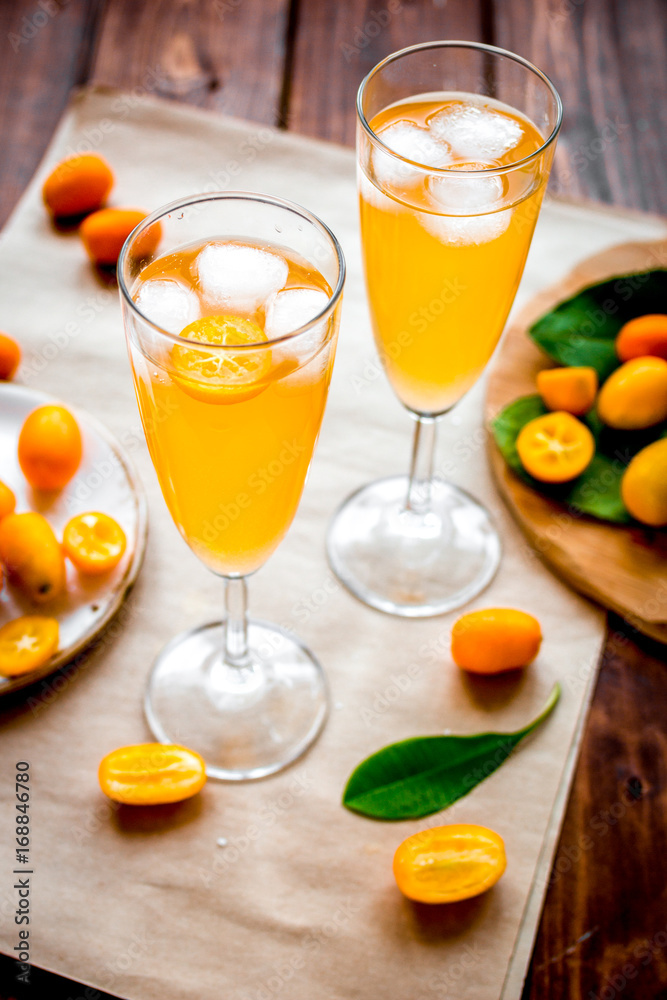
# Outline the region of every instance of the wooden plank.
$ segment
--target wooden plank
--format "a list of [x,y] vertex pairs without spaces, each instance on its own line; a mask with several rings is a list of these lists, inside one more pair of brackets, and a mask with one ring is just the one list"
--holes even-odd
[[665,724],[665,647],[644,639],[638,646],[629,637],[627,626],[613,617],[591,715],[560,840],[524,1000],[542,1000],[546,997],[562,1000],[609,1000],[621,996],[630,1000],[665,997],[667,978],[667,822],[667,734]]
[[661,0],[644,0],[640,7],[620,0],[493,0],[492,33],[496,44],[529,58],[551,77],[563,99],[565,115],[554,168],[552,189],[577,197],[589,198],[662,213],[667,210],[667,175],[663,168],[667,147],[667,69],[665,57],[667,26],[667,10]]
[[100,29],[96,58],[91,73],[91,82],[136,90],[137,95],[152,94],[271,124],[278,123],[286,46],[289,0],[192,0],[185,2],[170,0],[117,0],[107,7]]
[[485,41],[486,27],[480,0],[458,0],[452,4],[442,0],[426,3],[413,0],[379,0],[375,3],[364,0],[350,0],[344,3],[324,3],[301,0],[297,10],[292,72],[286,97],[287,126],[298,132],[350,145],[354,144],[356,123],[355,112],[356,91],[363,77],[379,61],[393,51],[425,40],[441,38],[461,38]]
[[67,4],[46,0],[39,6],[34,0],[16,0],[0,5],[0,92],[3,96],[0,106],[0,135],[4,136],[0,148],[0,226],[4,223],[37,166],[68,100],[71,87],[85,80],[90,59],[97,20],[102,7],[102,0],[71,0]]

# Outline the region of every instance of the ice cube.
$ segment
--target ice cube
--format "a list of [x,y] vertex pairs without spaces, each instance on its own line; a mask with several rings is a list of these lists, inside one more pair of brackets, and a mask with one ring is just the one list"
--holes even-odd
[[514,119],[491,109],[471,103],[453,102],[429,117],[427,121],[431,135],[435,140],[448,143],[454,155],[465,160],[496,160],[502,157],[519,143],[524,133],[521,124]]
[[476,215],[490,212],[501,206],[505,191],[505,184],[501,176],[485,174],[483,170],[461,172],[457,170],[446,174],[429,177],[428,189],[438,210],[443,210],[448,214],[460,216]]
[[141,284],[135,299],[140,311],[151,321],[168,332],[178,334],[186,326],[200,317],[201,313],[198,297],[192,290],[174,279],[148,279]]
[[[401,120],[391,124],[377,133],[382,142],[399,155],[428,167],[441,167],[451,161],[451,152],[447,143],[430,134],[429,130],[409,120]],[[400,186],[416,183],[422,175],[417,170],[377,148],[373,152],[373,168],[375,177],[379,184]]]
[[[507,185],[501,176],[486,174],[481,170],[461,172],[453,170],[447,174],[429,178],[428,189],[434,211],[441,214],[420,213],[422,223],[426,229],[443,242],[454,245],[467,245],[487,242],[500,236],[508,227],[511,219],[512,209],[501,209]],[[475,164],[481,168],[485,164]]]
[[463,217],[449,216],[442,216],[421,212],[419,216],[420,222],[428,232],[445,244],[458,246],[482,244],[497,238],[505,232],[511,222],[512,208],[489,214]]
[[254,247],[228,243],[211,243],[200,252],[193,265],[195,276],[204,300],[209,307],[232,313],[252,314],[262,307],[268,298],[284,286],[288,276],[288,266],[285,260],[277,254]]
[[[266,312],[265,331],[269,340],[289,334],[307,323],[326,307],[329,299],[325,292],[317,289],[300,287],[283,290],[272,296],[267,305]],[[316,330],[321,331],[322,326],[318,326]]]

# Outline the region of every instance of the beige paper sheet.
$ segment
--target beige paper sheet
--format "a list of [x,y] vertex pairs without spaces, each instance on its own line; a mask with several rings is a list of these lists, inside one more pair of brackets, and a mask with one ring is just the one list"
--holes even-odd
[[[117,624],[84,663],[55,685],[48,683],[0,714],[3,890],[0,948],[10,954],[16,941],[10,875],[14,852],[8,831],[13,801],[12,762],[30,759],[33,778],[33,962],[132,1000],[392,1000],[518,998],[526,966],[603,634],[603,614],[563,586],[534,557],[491,486],[480,425],[482,385],[442,428],[438,466],[486,501],[496,518],[505,544],[501,571],[479,603],[517,605],[539,615],[546,638],[538,662],[518,681],[472,684],[449,662],[446,648],[453,615],[425,621],[398,620],[366,609],[335,583],[324,557],[324,534],[331,512],[349,492],[372,478],[407,468],[410,423],[380,375],[369,331],[360,270],[353,152],[142,98],[93,91],[76,99],[0,244],[3,327],[20,337],[25,349],[24,380],[89,410],[115,432],[137,464],[149,495],[150,533],[146,566]],[[101,150],[117,172],[114,202],[154,208],[174,198],[207,189],[241,187],[296,199],[322,216],[340,237],[350,266],[337,365],[323,432],[301,507],[285,544],[251,583],[251,607],[257,615],[292,627],[319,655],[331,682],[333,707],[325,732],[311,754],[282,776],[240,787],[210,783],[196,801],[152,815],[113,809],[99,792],[97,762],[110,748],[148,738],[141,701],[153,657],[170,636],[220,613],[220,586],[188,551],[170,521],[147,454],[135,407],[116,296],[99,287],[76,236],[53,233],[40,202],[39,187],[46,170],[68,150]],[[548,724],[501,769],[450,810],[425,822],[376,823],[344,811],[339,800],[349,771],[365,756],[387,742],[417,734],[516,728],[535,715],[557,678],[563,685],[562,700]],[[508,871],[495,889],[477,900],[447,908],[414,907],[398,893],[390,870],[397,843],[421,827],[451,821],[488,824],[505,837]],[[621,239],[658,236],[656,222],[552,203],[543,212],[519,300],[563,274],[577,259]]]

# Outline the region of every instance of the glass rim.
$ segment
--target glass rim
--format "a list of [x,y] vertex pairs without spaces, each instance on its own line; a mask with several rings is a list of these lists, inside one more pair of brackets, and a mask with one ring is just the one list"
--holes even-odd
[[[206,192],[175,200],[155,210],[139,223],[127,237],[119,255],[116,272],[119,289],[122,298],[129,307],[144,323],[175,344],[226,352],[260,351],[291,340],[306,333],[329,317],[338,304],[342,294],[346,275],[346,263],[340,243],[333,232],[320,218],[296,203],[269,195],[245,191]],[[326,306],[311,320],[294,330],[275,338],[251,344],[223,345],[187,338],[166,330],[143,313],[131,296],[123,275],[126,260],[132,243],[152,225],[172,212],[205,202],[225,200],[252,201],[272,205],[289,211],[308,222],[330,241],[338,262],[338,278]]]
[[[448,176],[455,175],[462,176],[496,175],[508,173],[525,166],[541,156],[555,140],[561,128],[563,117],[563,105],[558,91],[548,76],[530,61],[519,55],[505,49],[479,42],[460,40],[434,40],[406,47],[387,56],[372,68],[362,81],[357,92],[356,108],[359,121],[373,144],[383,152],[413,168],[417,168],[429,174]],[[430,167],[423,163],[405,157],[391,149],[373,130],[365,115],[362,104],[365,90],[375,75],[391,63],[409,54],[430,49],[455,48],[457,47],[476,50],[508,58],[529,70],[544,83],[554,99],[557,113],[554,128],[539,148],[527,156],[510,164],[478,170],[465,170],[449,167]]]

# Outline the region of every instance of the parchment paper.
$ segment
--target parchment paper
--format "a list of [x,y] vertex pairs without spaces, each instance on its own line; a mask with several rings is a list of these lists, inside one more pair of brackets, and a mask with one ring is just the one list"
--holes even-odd
[[[472,684],[448,660],[448,637],[453,615],[419,622],[388,617],[360,605],[335,582],[324,558],[324,534],[331,512],[348,493],[372,478],[407,469],[411,424],[380,373],[369,330],[360,269],[353,152],[132,95],[93,91],[76,99],[1,242],[2,326],[20,339],[26,352],[21,379],[87,409],[114,431],[134,459],[149,493],[150,535],[146,562],[137,587],[106,638],[76,667],[4,708],[0,736],[2,817],[2,950],[10,954],[17,941],[12,884],[13,762],[28,759],[33,777],[33,881],[31,938],[34,963],[133,1000],[421,1000],[428,997],[485,1000],[519,997],[603,634],[603,613],[564,587],[532,555],[489,481],[481,422],[483,386],[479,386],[441,429],[438,469],[482,498],[498,521],[505,554],[496,582],[475,604],[519,606],[539,616],[546,637],[538,661],[520,679]],[[175,198],[203,190],[247,188],[298,200],[324,218],[343,242],[349,269],[338,358],[327,415],[307,489],[288,539],[250,585],[253,613],[295,629],[320,657],[330,680],[334,708],[322,738],[306,758],[281,776],[247,786],[209,784],[195,801],[155,812],[114,809],[98,790],[98,760],[112,748],[150,738],[142,714],[142,695],[153,658],[171,635],[220,614],[221,586],[190,554],[171,523],[143,442],[126,359],[117,294],[104,289],[92,273],[77,236],[54,233],[39,199],[42,177],[66,152],[93,147],[107,157],[118,177],[112,203],[154,208]],[[556,679],[563,684],[563,699],[546,725],[503,767],[447,812],[424,821],[382,824],[351,814],[339,805],[344,782],[360,759],[388,742],[417,734],[515,729],[537,714]],[[403,838],[423,827],[454,821],[488,824],[505,838],[508,872],[491,892],[465,904],[436,908],[411,905],[397,892],[390,869],[394,850]],[[518,301],[562,275],[578,259],[624,238],[660,235],[654,221],[552,203],[544,209]]]

